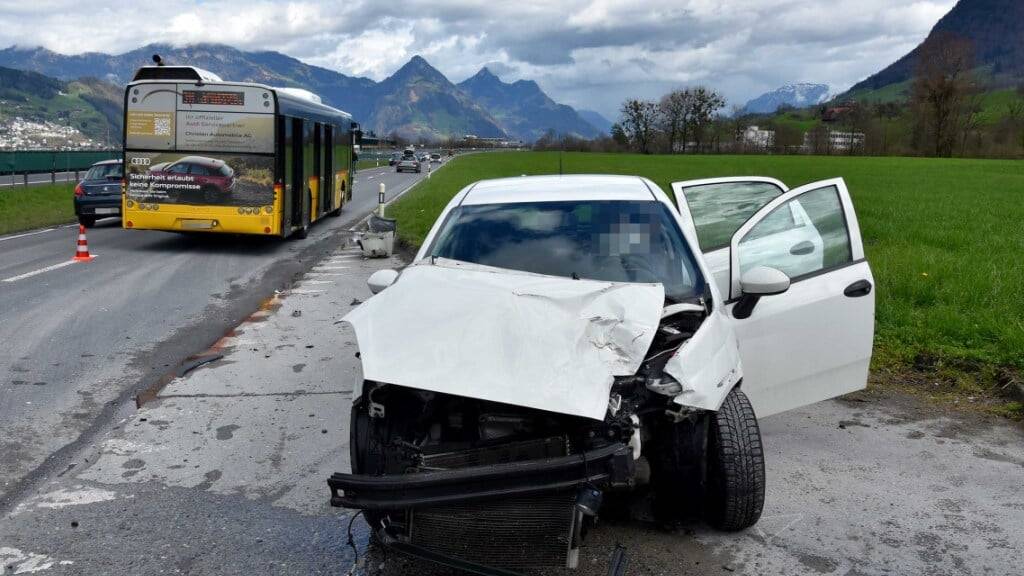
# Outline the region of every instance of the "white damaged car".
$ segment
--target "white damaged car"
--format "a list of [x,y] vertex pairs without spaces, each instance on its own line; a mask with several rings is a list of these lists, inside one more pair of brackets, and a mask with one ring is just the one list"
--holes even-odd
[[484,575],[543,566],[576,566],[581,539],[605,503],[645,501],[665,521],[696,512],[720,530],[742,530],[759,520],[765,496],[764,456],[757,419],[864,388],[872,349],[874,307],[873,282],[851,200],[842,178],[788,190],[780,181],[752,176],[674,183],[677,205],[652,181],[638,177],[581,175],[512,178],[477,182],[456,194],[429,233],[414,262],[402,271],[380,270],[368,280],[375,296],[345,316],[357,335],[363,372],[353,402],[350,431],[351,471],[330,477],[331,504],[361,510],[384,546]]

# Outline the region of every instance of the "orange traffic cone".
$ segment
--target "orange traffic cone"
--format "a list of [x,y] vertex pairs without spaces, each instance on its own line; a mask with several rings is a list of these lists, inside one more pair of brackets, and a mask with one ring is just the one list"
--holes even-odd
[[89,253],[84,225],[79,225],[79,232],[76,253],[73,259],[75,261],[91,261],[94,257]]

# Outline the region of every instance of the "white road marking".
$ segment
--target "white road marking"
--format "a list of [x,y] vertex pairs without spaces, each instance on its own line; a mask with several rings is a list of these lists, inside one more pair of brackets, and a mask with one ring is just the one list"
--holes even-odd
[[12,547],[0,547],[0,563],[4,568],[4,572],[6,575],[6,567],[11,566],[14,574],[34,573],[50,569],[57,561],[54,559],[44,554],[23,551]]
[[301,283],[303,285],[326,285],[335,283],[334,281],[326,280],[302,280]]
[[325,276],[335,277],[348,276],[348,274],[339,273],[317,272],[313,271],[306,274],[308,275]]
[[312,270],[347,270],[351,267],[341,266],[315,266]]
[[0,237],[0,241],[10,240],[13,239],[35,235],[44,233],[52,231],[57,228],[49,228],[47,229],[39,230],[31,232],[9,236]]
[[299,295],[305,295],[325,293],[325,290],[309,289],[310,290],[300,289],[294,289],[290,290],[290,294]]
[[70,506],[89,504],[114,500],[118,495],[113,491],[82,486],[76,486],[69,488],[61,488],[55,491],[35,497],[27,502],[20,504],[12,514],[16,515],[30,508],[39,508],[58,509]]
[[[25,279],[54,270],[77,263],[75,260],[69,260],[64,262],[39,269],[16,276],[4,279],[3,282],[8,282],[6,283],[14,282]],[[91,255],[95,257],[96,253]]]

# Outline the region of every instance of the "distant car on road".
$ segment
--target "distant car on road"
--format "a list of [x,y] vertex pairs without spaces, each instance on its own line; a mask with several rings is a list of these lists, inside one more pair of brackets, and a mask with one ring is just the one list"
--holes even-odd
[[79,222],[86,227],[92,227],[98,218],[102,218],[121,215],[121,185],[123,178],[123,168],[121,159],[100,161],[91,166],[83,178],[76,186],[74,192],[74,209]]
[[427,162],[429,161],[429,157],[428,155],[424,153],[419,156],[419,161],[422,162]]
[[400,155],[397,153],[393,153],[389,158],[388,166],[394,166],[398,163],[400,159]]
[[405,156],[396,164],[396,172],[400,172],[409,171],[419,173],[422,171],[422,166],[419,160],[417,160],[415,156]]
[[175,175],[190,175],[190,183],[198,185],[203,201],[210,203],[215,203],[231,193],[235,185],[235,171],[222,160],[200,156],[186,156],[172,162],[155,164],[149,169],[149,174],[155,177]]
[[441,163],[441,157],[440,153],[432,153],[430,156],[430,162],[433,163]]

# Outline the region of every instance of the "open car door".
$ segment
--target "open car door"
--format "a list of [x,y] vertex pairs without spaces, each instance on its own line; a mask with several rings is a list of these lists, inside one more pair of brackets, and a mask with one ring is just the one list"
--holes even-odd
[[729,244],[732,236],[752,215],[769,202],[784,193],[788,188],[780,181],[769,177],[747,176],[692,180],[672,183],[675,200],[683,219],[696,235],[708,267],[722,295],[728,295],[729,279]]
[[[845,182],[840,178],[813,183],[784,193],[762,207],[732,235],[729,251],[729,275],[728,304],[744,369],[743,389],[750,399],[759,418],[861,389],[866,386],[874,329],[874,280],[865,257],[858,223]],[[753,296],[755,283],[765,295],[765,266],[784,273],[767,276],[785,280],[774,295]]]

